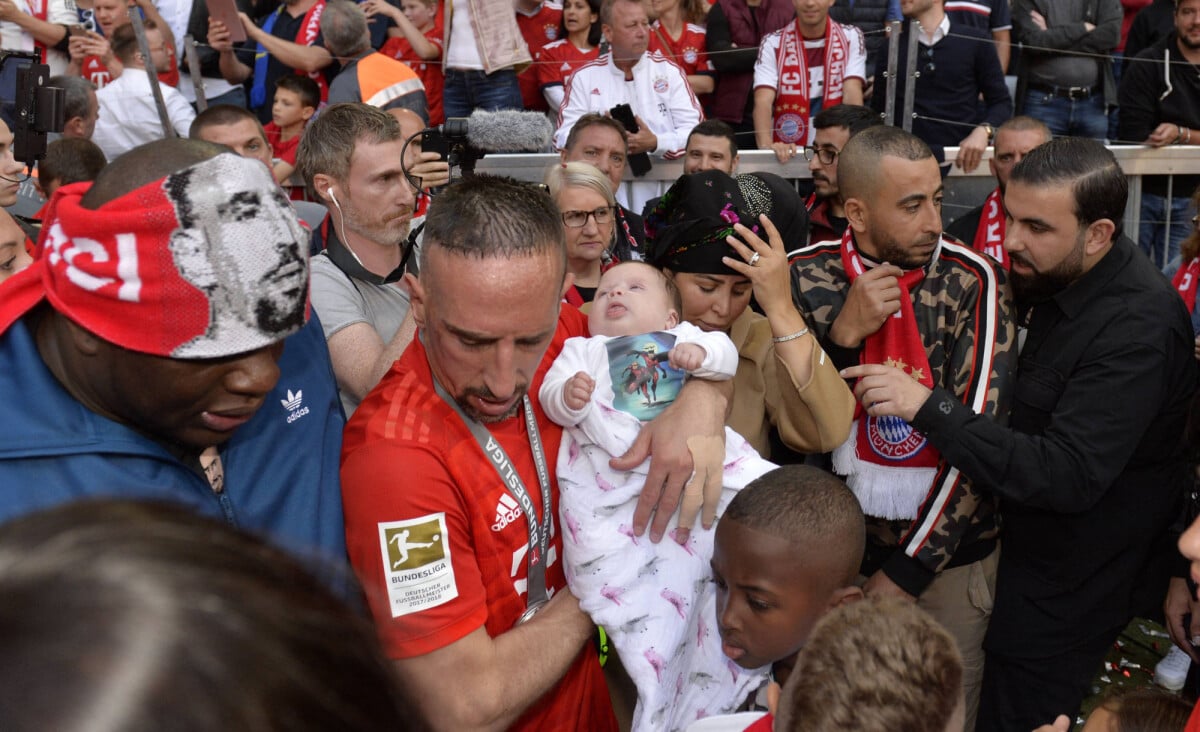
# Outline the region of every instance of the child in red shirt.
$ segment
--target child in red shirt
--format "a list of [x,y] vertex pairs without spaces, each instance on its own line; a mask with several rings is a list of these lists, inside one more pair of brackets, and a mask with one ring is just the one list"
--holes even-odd
[[297,148],[306,125],[315,112],[320,102],[320,88],[311,78],[297,74],[287,74],[280,78],[275,91],[272,112],[272,121],[263,127],[275,158],[273,173],[275,181],[283,185],[295,170]]
[[381,53],[406,63],[415,71],[424,85],[428,107],[429,125],[434,126],[444,123],[442,100],[444,79],[441,62],[443,51],[443,35],[438,12],[438,0],[402,0],[399,11],[385,0],[366,0],[361,5],[369,17],[376,13],[387,15],[395,22],[396,27],[388,30],[389,38],[380,49]]

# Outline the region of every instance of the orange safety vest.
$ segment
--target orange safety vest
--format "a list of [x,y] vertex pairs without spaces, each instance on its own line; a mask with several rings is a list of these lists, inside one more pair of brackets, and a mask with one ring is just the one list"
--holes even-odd
[[368,55],[358,61],[356,71],[360,94],[363,103],[380,108],[392,101],[413,92],[424,90],[423,84],[414,70],[406,64],[376,51]]

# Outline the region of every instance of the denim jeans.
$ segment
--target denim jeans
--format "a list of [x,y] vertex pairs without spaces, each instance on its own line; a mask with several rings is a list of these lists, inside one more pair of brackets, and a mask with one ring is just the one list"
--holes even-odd
[[[1181,243],[1189,234],[1191,227],[1190,199],[1186,192],[1179,191],[1171,198],[1169,207],[1167,197],[1147,193],[1143,193],[1140,206],[1140,220],[1138,232],[1138,245],[1158,268],[1163,268],[1174,259],[1179,256]],[[1168,207],[1170,211],[1170,232],[1167,236],[1167,219]]]
[[482,109],[488,111],[511,110],[520,110],[524,107],[516,74],[512,68],[497,70],[489,75],[480,70],[446,69],[444,74],[443,107],[446,118],[467,117],[474,109]]
[[1101,141],[1107,140],[1108,123],[1103,94],[1098,92],[1085,99],[1073,100],[1036,90],[1028,90],[1025,97],[1023,113],[1041,121],[1048,126],[1055,137],[1064,136],[1087,137]]

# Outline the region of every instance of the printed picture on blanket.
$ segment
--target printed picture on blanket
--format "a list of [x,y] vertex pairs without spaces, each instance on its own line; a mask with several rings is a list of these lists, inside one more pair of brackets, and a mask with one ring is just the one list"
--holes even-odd
[[675,400],[683,382],[685,373],[668,365],[669,351],[674,347],[675,337],[663,331],[635,336],[626,336],[612,339],[606,345],[614,395],[614,407],[631,415],[641,421],[650,421]]

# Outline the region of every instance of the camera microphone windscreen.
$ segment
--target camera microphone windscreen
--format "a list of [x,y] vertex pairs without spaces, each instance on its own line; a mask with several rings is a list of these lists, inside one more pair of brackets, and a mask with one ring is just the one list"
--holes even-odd
[[482,152],[505,153],[531,153],[549,151],[554,130],[547,116],[539,112],[510,110],[494,111],[476,110],[468,117],[467,140],[472,147]]

